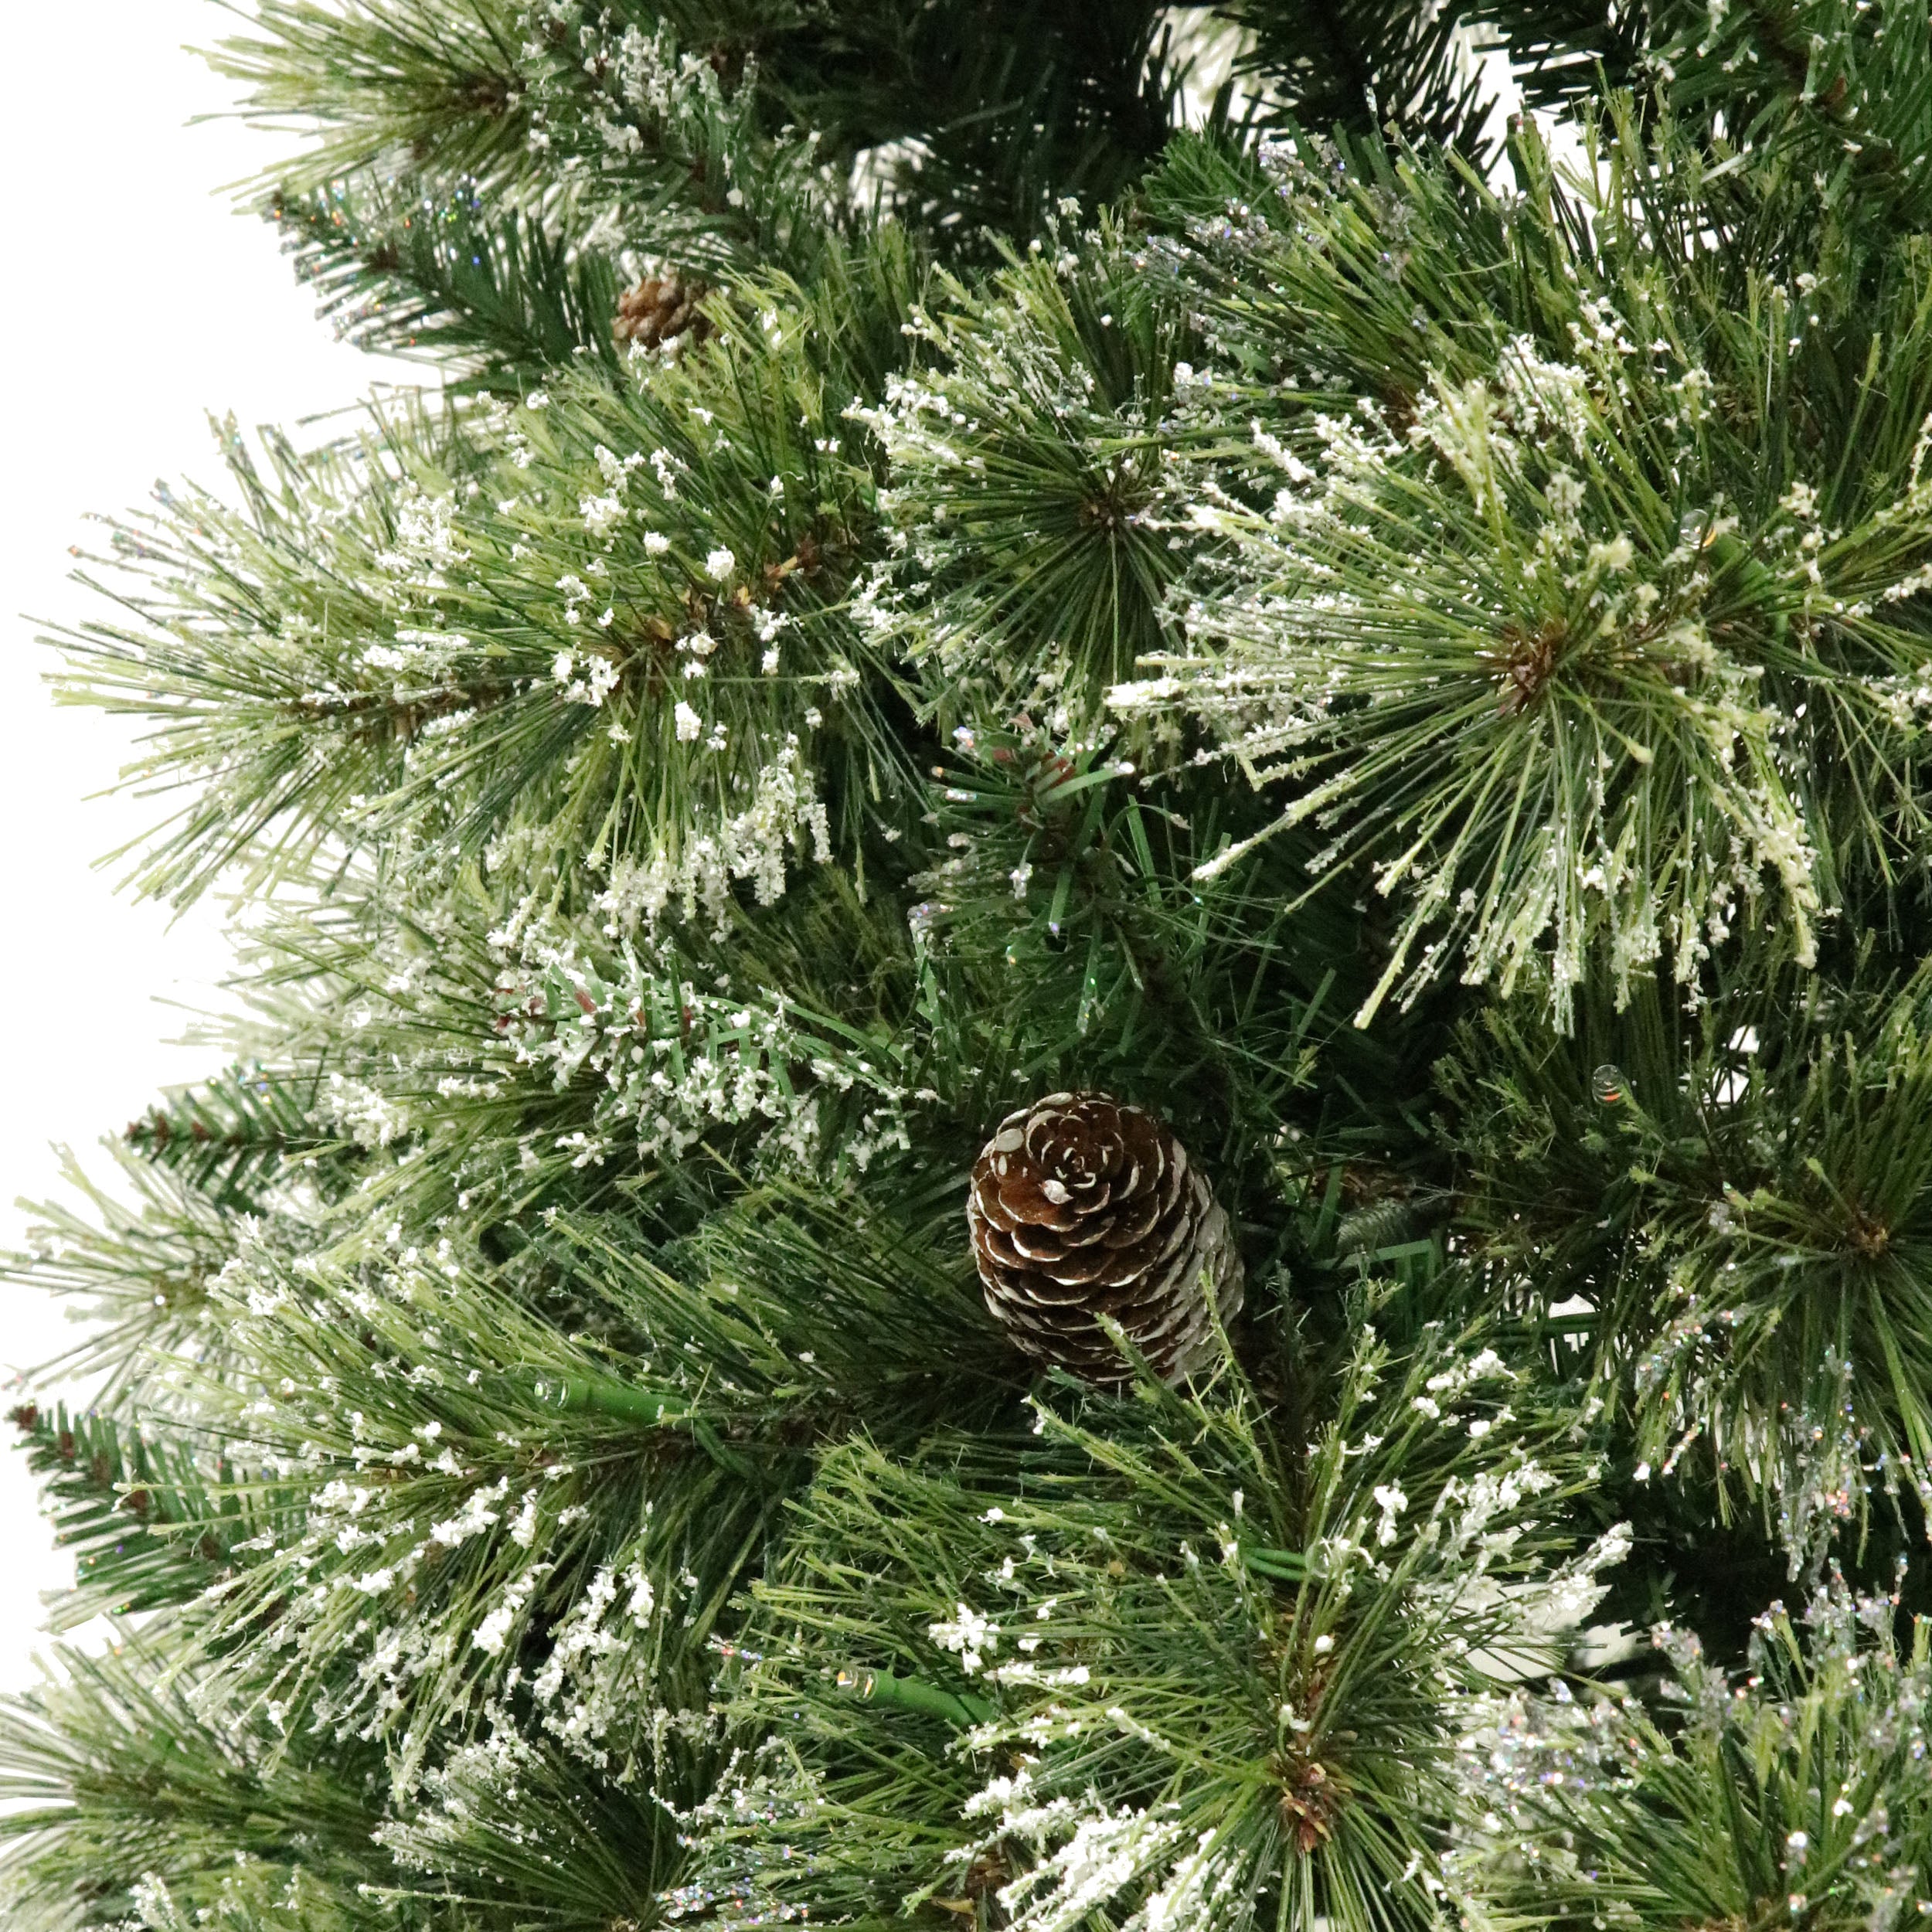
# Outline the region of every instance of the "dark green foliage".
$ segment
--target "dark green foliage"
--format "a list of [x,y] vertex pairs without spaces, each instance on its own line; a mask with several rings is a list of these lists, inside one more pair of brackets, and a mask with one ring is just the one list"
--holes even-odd
[[1040,5],[1004,0],[965,10],[923,7],[911,0],[869,0],[845,9],[791,5],[748,46],[761,80],[787,119],[823,132],[835,155],[879,156],[885,200],[900,219],[937,230],[954,247],[979,253],[993,236],[1034,233],[1059,197],[1073,196],[1090,206],[1114,199],[1160,151],[1177,120],[1185,67],[1161,7],[1137,0],[1098,9],[1065,0]]
[[[1239,64],[1249,75],[1277,90],[1295,121],[1304,127],[1369,133],[1392,124],[1427,142],[1478,146],[1492,103],[1463,45],[1473,20],[1486,26],[1495,16],[1453,5],[1425,12],[1394,0],[1328,6],[1298,6],[1289,0],[1231,0],[1223,11],[1248,36]],[[1520,46],[1529,38],[1519,29],[1512,39]]]
[[[1244,801],[1211,784],[1137,787],[1131,763],[1055,740],[1023,719],[1018,730],[967,733],[933,786],[934,820],[951,855],[907,887],[924,895],[913,908],[934,1038],[931,1079],[964,1120],[991,1128],[1012,1092],[1093,1086],[1159,1107],[1234,1204],[1251,1188],[1257,1218],[1276,1218],[1282,1179],[1341,1151],[1386,1151],[1360,1141],[1369,1117],[1379,1137],[1403,1130],[1371,1093],[1423,1083],[1422,1066],[1403,1067],[1381,1043],[1349,1036],[1346,1018],[1361,995],[1364,920],[1328,899],[1308,905],[1302,850],[1284,841],[1255,869],[1199,886],[1189,875],[1223,842],[1227,815],[1245,832]],[[1284,1120],[1310,1142],[1291,1155],[1281,1145]]]

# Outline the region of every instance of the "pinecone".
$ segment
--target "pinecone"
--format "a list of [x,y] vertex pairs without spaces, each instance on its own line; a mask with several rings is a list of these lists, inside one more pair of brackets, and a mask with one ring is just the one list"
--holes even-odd
[[1024,1352],[1100,1385],[1127,1379],[1128,1366],[1097,1318],[1111,1316],[1162,1380],[1172,1385],[1207,1365],[1216,1352],[1209,1305],[1229,1324],[1243,1304],[1243,1274],[1226,1216],[1170,1128],[1142,1109],[1098,1094],[1055,1093],[1007,1117],[975,1164],[967,1213],[988,1306]]
[[614,338],[620,347],[629,343],[640,343],[647,349],[656,349],[680,337],[701,342],[711,332],[711,325],[696,306],[709,291],[702,282],[683,280],[673,270],[658,276],[648,276],[619,296],[613,328]]

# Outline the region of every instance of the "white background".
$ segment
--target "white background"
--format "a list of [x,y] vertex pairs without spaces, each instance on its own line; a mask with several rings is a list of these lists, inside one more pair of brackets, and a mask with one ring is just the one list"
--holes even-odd
[[[204,412],[235,412],[243,427],[296,420],[353,403],[374,380],[420,374],[335,342],[264,223],[236,213],[222,188],[259,171],[291,141],[229,119],[189,127],[191,116],[226,113],[232,90],[191,54],[240,24],[211,0],[105,0],[88,10],[85,87],[70,86],[76,22],[66,8],[6,4],[8,65],[17,77],[0,123],[0,178],[12,184],[0,298],[5,383],[0,471],[0,1249],[19,1247],[31,1218],[13,1203],[55,1192],[56,1141],[108,1165],[96,1143],[145,1109],[157,1087],[214,1070],[219,1055],[176,1045],[188,1019],[158,1000],[208,1008],[229,960],[216,910],[136,903],[93,862],[157,822],[164,805],[128,795],[94,799],[134,753],[138,723],[54,704],[42,676],[56,661],[36,633],[105,611],[69,579],[71,544],[101,552],[106,532],[82,518],[143,505],[156,478],[219,480]],[[72,1577],[40,1519],[12,1426],[0,1427],[0,1690],[30,1682],[43,1591]],[[0,1379],[52,1357],[73,1335],[56,1307],[39,1294],[0,1286]]]

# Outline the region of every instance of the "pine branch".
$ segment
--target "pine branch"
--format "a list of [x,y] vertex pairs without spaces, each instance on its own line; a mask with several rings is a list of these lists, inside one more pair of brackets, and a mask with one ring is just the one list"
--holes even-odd
[[185,1604],[234,1575],[243,1560],[238,1546],[287,1526],[290,1498],[241,1481],[234,1470],[216,1458],[211,1464],[185,1445],[130,1432],[111,1415],[70,1413],[63,1403],[49,1413],[31,1402],[12,1413],[29,1467],[42,1484],[42,1509],[53,1526],[56,1543],[74,1553],[77,1587],[56,1604],[51,1628],[70,1629],[98,1614],[127,1615]]
[[37,1932],[139,1924],[174,1928],[210,1921],[247,1932],[286,1911],[330,1932],[374,1932],[376,1920],[359,1898],[362,1883],[393,1879],[394,1866],[369,1838],[382,1814],[369,1781],[372,1754],[352,1742],[316,1750],[281,1736],[260,1712],[213,1721],[198,1704],[196,1678],[152,1623],[141,1631],[117,1625],[111,1649],[57,1651],[56,1669],[38,1689],[0,1703],[0,1892],[12,1924]]
[[[1279,826],[1331,828],[1328,863],[1407,904],[1383,976],[1357,1017],[1420,992],[1449,957],[1508,992],[1544,946],[1555,948],[1559,1018],[1587,953],[1655,961],[1674,930],[1679,973],[1692,971],[1693,927],[1772,916],[1795,958],[1812,956],[1826,889],[1842,879],[1886,877],[1916,835],[1909,745],[1885,696],[1925,655],[1920,623],[1904,613],[1928,535],[1918,483],[1919,325],[1894,311],[1907,404],[1891,413],[1869,356],[1855,376],[1835,343],[1788,331],[1775,301],[1740,328],[1733,257],[1693,236],[1702,175],[1690,153],[1670,171],[1648,163],[1628,121],[1586,223],[1525,144],[1529,193],[1506,209],[1474,179],[1417,161],[1375,161],[1338,196],[1312,154],[1283,164],[1243,234],[1225,243],[1226,324],[1249,350],[1202,391],[1203,414],[1251,409],[1254,471],[1213,451],[1166,515],[1233,545],[1201,543],[1187,600],[1188,647],[1156,657],[1113,703],[1134,719],[1185,718],[1215,730],[1236,770],[1285,794]],[[1706,763],[1706,718],[1750,689],[1722,769]],[[1737,839],[1755,886],[1745,905],[1709,866]],[[1352,425],[1311,404],[1338,380],[1345,393],[1379,393]],[[1809,470],[1801,450],[1842,450],[1847,417],[1869,434],[1854,461]],[[1791,730],[1808,739],[1811,793],[1776,747]],[[1270,260],[1266,321],[1245,290],[1258,257]],[[1270,360],[1308,376],[1264,389],[1247,372]],[[1815,353],[1816,386],[1763,379]],[[1253,842],[1209,861],[1206,874],[1242,862]]]
[[1314,6],[1281,5],[1279,0],[1230,0],[1219,10],[1248,36],[1240,69],[1264,83],[1295,125],[1323,133],[1333,130],[1371,135],[1391,125],[1421,144],[1459,146],[1481,158],[1485,126],[1494,107],[1466,42],[1471,20],[1466,10],[1453,5],[1427,12],[1392,0],[1325,0]]
[[[1734,1485],[1756,1498],[1787,1550],[1818,1552],[1845,1516],[1858,1519],[1927,1465],[1932,1379],[1913,1310],[1920,1260],[1927,992],[1923,971],[1892,979],[1882,958],[1828,992],[1800,982],[1751,951],[1726,975],[1722,1000],[1691,1012],[1653,986],[1621,1015],[1600,987],[1577,1039],[1563,1040],[1521,1015],[1468,1026],[1440,1073],[1466,1168],[1461,1221],[1496,1264],[1552,1301],[1581,1294],[1597,1311],[1591,1323],[1605,1393],[1629,1406],[1643,1470],[1699,1469],[1717,1485],[1716,1508]],[[1855,1472],[1876,1452],[1898,1474],[1874,1493]]]
[[423,1801],[405,1817],[378,1826],[375,1836],[401,1869],[391,1886],[371,1888],[389,1926],[447,1902],[453,1922],[481,1932],[608,1932],[649,1923],[673,1886],[683,1857],[677,1815],[709,1767],[700,1752],[694,1769],[658,1767],[651,1791],[589,1770],[566,1753],[502,1734],[488,1744],[457,1750],[427,1779]]
[[1781,174],[1812,184],[1819,218],[1857,253],[1885,253],[1884,236],[1890,224],[1923,225],[1932,187],[1926,158],[1932,121],[1932,57],[1913,33],[1912,8],[1862,11],[1800,0],[1747,0],[1714,22],[1688,9],[1663,8],[1651,30],[1660,94],[1692,124],[1723,127],[1719,151],[1753,150],[1758,179],[1775,183]]
[[[436,331],[443,344],[471,349],[479,327],[490,343],[533,339],[549,348],[560,321],[583,333],[612,297],[591,270],[575,290],[542,253],[563,251],[563,235],[590,236],[687,270],[810,267],[849,223],[844,199],[821,172],[814,143],[775,116],[751,77],[727,85],[711,60],[682,51],[673,26],[650,12],[638,21],[560,6],[527,22],[510,7],[437,5],[437,0],[356,0],[343,19],[308,0],[284,0],[260,12],[260,37],[236,36],[209,57],[219,72],[250,86],[247,107],[304,131],[308,146],[244,190],[250,205],[297,212],[304,227],[349,228],[386,202],[393,213],[357,269],[342,260],[341,233],[318,236],[342,276],[374,288],[408,270],[411,302],[429,298],[471,319]],[[473,228],[472,254],[492,257],[495,275],[464,274],[464,258],[400,223],[404,202],[421,188],[437,213]],[[519,282],[552,290],[547,301],[519,301]]]
[[1655,1639],[1672,1673],[1665,1692],[1678,1710],[1652,1716],[1632,1699],[1563,1706],[1521,1695],[1504,1706],[1468,1762],[1494,1835],[1454,1862],[1463,1886],[1475,1883],[1505,1911],[1532,1910],[1539,1921],[1563,1927],[1587,1924],[1607,1903],[1638,1927],[1781,1916],[1825,1932],[1886,1917],[1920,1890],[1932,1862],[1932,1791],[1927,1784],[1920,1702],[1927,1675],[1923,1637],[1898,1643],[1896,1596],[1860,1596],[1834,1576],[1797,1617],[1776,1604],[1759,1617],[1741,1682],[1706,1658],[1692,1632],[1663,1628]]
[[255,33],[232,36],[206,56],[216,72],[248,87],[245,111],[322,133],[301,160],[281,170],[284,193],[325,192],[332,181],[386,162],[430,168],[447,179],[463,175],[498,192],[543,179],[541,165],[533,159],[515,9],[494,4],[444,5],[437,0],[357,0],[345,9],[308,0],[263,0],[250,20]]
[[419,178],[378,179],[366,175],[308,191],[275,194],[260,211],[280,229],[298,277],[318,295],[318,315],[333,322],[338,334],[366,350],[425,361],[448,371],[457,393],[483,391],[519,396],[540,386],[546,374],[585,353],[615,369],[616,269],[606,254],[574,245],[522,212],[492,217],[476,190],[437,193]]
[[238,1063],[199,1087],[175,1088],[126,1129],[122,1138],[129,1148],[154,1165],[169,1169],[222,1210],[247,1210],[259,1204],[263,1190],[293,1163],[307,1175],[327,1181],[329,1156],[343,1152],[342,1138],[318,1121],[318,1076],[294,1080]]
[[528,48],[536,140],[553,155],[565,181],[589,182],[602,219],[639,253],[685,271],[781,270],[806,279],[830,244],[860,238],[849,199],[820,151],[818,138],[773,109],[753,60],[740,67],[716,42],[716,22],[694,22],[696,38],[685,39],[659,9],[594,7],[566,2],[553,9]]
[[[272,485],[237,444],[230,459],[247,507],[240,513],[202,494],[122,534],[128,561],[148,581],[122,600],[131,626],[90,625],[64,639],[74,668],[63,694],[154,722],[139,776],[161,784],[205,787],[152,844],[139,878],[145,890],[191,898],[227,866],[245,865],[254,884],[335,872],[340,855],[406,825],[455,853],[475,855],[521,807],[560,849],[630,869],[678,891],[716,855],[788,832],[808,850],[829,851],[811,770],[822,736],[849,835],[905,770],[893,686],[845,607],[872,536],[873,479],[862,451],[846,452],[847,334],[797,291],[795,311],[740,307],[702,350],[613,387],[585,369],[533,396],[528,408],[464,425],[414,407],[376,418],[359,446],[303,457],[271,440]],[[889,240],[883,264],[828,281],[828,295],[859,288],[903,304],[911,265]],[[819,364],[808,382],[791,365],[801,353]],[[849,339],[863,353],[877,332],[861,326]]]
[[[1519,1381],[1492,1398],[1471,1338],[1432,1338],[1400,1368],[1366,1335],[1338,1379],[1312,1379],[1336,1403],[1308,1446],[1292,1423],[1286,1437],[1238,1378],[1205,1398],[1142,1389],[1135,1402],[1037,1403],[1038,1435],[942,1434],[910,1463],[859,1441],[830,1458],[801,1508],[801,1532],[757,1596],[760,1614],[734,1694],[743,1713],[770,1727],[765,1755],[716,1800],[696,1877],[772,1910],[805,1904],[855,1922],[893,1895],[923,1902],[998,1896],[1023,1924],[1080,1901],[1127,1916],[1171,1909],[1206,1928],[1309,1906],[1352,1927],[1427,1923],[1406,1833],[1446,1804],[1447,1721],[1440,1672],[1493,1669],[1546,1640],[1440,1607],[1427,1578],[1437,1563],[1453,1575],[1486,1509],[1527,1510],[1529,1496],[1580,1478],[1537,1464],[1567,1425],[1548,1414],[1512,1450],[1488,1439],[1536,1400]],[[854,1706],[842,1685],[882,1673],[919,1682],[920,1695]],[[1583,1604],[1592,1564],[1613,1560],[1614,1542],[1565,1573]],[[1508,1503],[1471,1464],[1495,1451]],[[947,1730],[978,1701],[987,1713],[947,1750]]]
[[[466,1235],[500,1260],[527,1252],[549,1218],[564,1212],[639,1213],[686,1229],[692,1208],[734,1198],[754,1179],[779,1171],[849,1175],[905,1142],[913,1070],[893,1036],[914,1010],[917,988],[907,936],[895,903],[862,899],[855,880],[828,865],[786,886],[782,919],[720,896],[689,923],[666,906],[638,931],[618,892],[536,919],[515,881],[493,889],[473,873],[454,896],[434,875],[352,872],[323,909],[303,907],[262,921],[255,935],[256,1012],[240,1043],[277,1047],[281,1081],[314,1091],[318,1131],[344,1147],[339,1167],[325,1168],[312,1240],[360,1242],[372,1219]],[[498,936],[522,927],[514,955]],[[758,989],[787,987],[784,1002]]]
[[62,1179],[86,1205],[78,1208],[59,1201],[32,1204],[29,1250],[0,1258],[0,1270],[13,1284],[51,1292],[73,1303],[71,1314],[87,1328],[73,1347],[34,1370],[35,1376],[94,1383],[94,1400],[104,1405],[134,1396],[157,1400],[152,1372],[171,1358],[196,1359],[216,1373],[233,1360],[226,1337],[211,1309],[211,1287],[236,1251],[236,1229],[215,1201],[182,1178],[111,1143],[133,1198],[90,1181],[70,1153],[63,1152]]
[[983,291],[955,284],[920,321],[933,364],[891,386],[888,400],[863,413],[894,469],[889,512],[906,556],[891,597],[874,593],[882,613],[937,689],[965,679],[989,685],[993,716],[1028,705],[1069,704],[1083,723],[1092,719],[1104,689],[1165,642],[1162,603],[1180,561],[1149,517],[1159,495],[1175,367],[1189,342],[1185,322],[1158,281],[1138,270],[1119,232],[1107,229],[1083,255],[1060,245],[1057,260],[1042,254],[1002,274]]

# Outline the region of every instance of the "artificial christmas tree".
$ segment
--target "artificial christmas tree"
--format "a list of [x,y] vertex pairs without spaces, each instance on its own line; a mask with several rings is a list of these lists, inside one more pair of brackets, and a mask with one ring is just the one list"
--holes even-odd
[[[1932,25],[1923,5],[1207,7],[264,0],[220,64],[309,138],[250,192],[340,328],[440,375],[321,449],[229,439],[236,502],[183,492],[116,532],[117,608],[65,644],[65,695],[146,720],[146,779],[184,798],[139,862],[142,890],[249,897],[233,1066],[158,1103],[115,1147],[128,1185],[57,1213],[14,1273],[94,1314],[70,1379],[14,1418],[80,1575],[54,1627],[120,1620],[0,1713],[0,1897],[22,1927],[532,1932],[798,1923],[1131,1932],[1532,1927],[1887,1928],[1932,1911],[1926,1539],[1932,1496]],[[1506,64],[1532,114],[1498,124],[1483,78]]]

